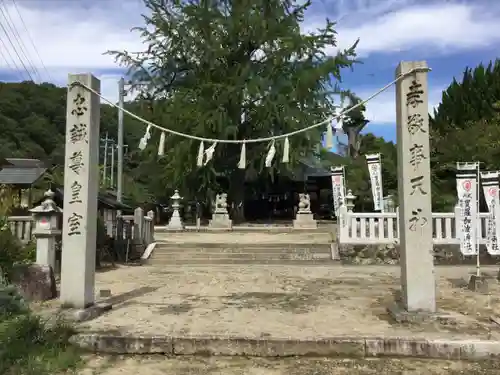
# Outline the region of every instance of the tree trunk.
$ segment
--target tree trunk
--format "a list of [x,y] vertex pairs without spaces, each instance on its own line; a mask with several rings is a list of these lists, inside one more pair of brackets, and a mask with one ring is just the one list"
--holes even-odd
[[232,173],[230,177],[229,197],[231,202],[230,210],[231,216],[233,223],[241,223],[245,221],[244,209],[245,187],[245,170],[238,169]]
[[348,150],[347,150],[349,158],[355,159],[359,156],[359,152],[361,144],[360,141],[359,136],[359,132],[355,129],[348,129],[348,134],[347,132],[348,140]]

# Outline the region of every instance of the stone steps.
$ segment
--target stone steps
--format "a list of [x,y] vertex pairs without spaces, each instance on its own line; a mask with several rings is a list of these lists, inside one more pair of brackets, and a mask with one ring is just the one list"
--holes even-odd
[[221,259],[185,260],[172,259],[167,261],[160,261],[148,260],[143,263],[152,266],[180,266],[184,265],[189,266],[207,266],[211,265],[218,266],[228,265],[226,266],[237,265],[272,265],[295,266],[321,266],[339,263],[330,259],[326,260],[265,260],[261,259],[255,260],[225,259]]
[[164,249],[170,251],[182,251],[187,248],[190,251],[199,251],[204,253],[211,252],[219,253],[222,252],[233,252],[249,250],[251,252],[269,252],[282,251],[286,252],[295,251],[313,251],[330,250],[330,244],[325,242],[321,243],[231,243],[227,242],[223,243],[201,243],[174,243],[161,241],[157,241],[157,249]]
[[296,264],[323,263],[332,262],[330,244],[326,243],[318,244],[293,244],[289,243],[271,244],[248,244],[226,243],[183,243],[179,244],[158,242],[150,258],[146,262],[152,265],[183,264]]
[[233,225],[231,229],[215,228],[204,225],[198,228],[194,225],[186,225],[183,231],[176,231],[170,230],[164,225],[154,226],[155,234],[181,233],[185,233],[187,232],[192,234],[201,233],[256,233],[256,232],[277,234],[280,233],[308,233],[312,232],[317,233],[327,233],[336,232],[337,228],[336,224],[332,222],[318,222],[318,225],[316,229],[304,228],[294,228],[292,224],[286,225],[260,224],[253,224]]

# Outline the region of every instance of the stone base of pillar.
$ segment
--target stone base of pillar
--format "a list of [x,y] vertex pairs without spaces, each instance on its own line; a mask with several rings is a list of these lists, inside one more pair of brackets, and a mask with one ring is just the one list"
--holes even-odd
[[293,225],[294,229],[317,229],[317,223],[313,216],[313,214],[309,212],[301,212],[299,211],[296,216],[296,218],[293,222]]
[[30,265],[15,265],[11,276],[13,285],[15,285],[23,298],[29,301],[45,301],[53,299],[57,297],[57,292],[55,276],[53,270],[53,268],[47,265],[38,265],[34,264]]
[[232,229],[232,221],[230,218],[228,213],[213,213],[212,218],[209,222],[209,226],[210,228],[223,229]]
[[450,313],[446,312],[439,311],[435,312],[423,311],[407,311],[401,302],[395,302],[386,309],[391,318],[398,323],[404,323],[419,324],[431,322],[438,321],[442,324],[456,324],[457,318]]
[[95,319],[100,316],[109,311],[112,310],[112,304],[104,302],[94,304],[86,308],[81,309],[77,308],[69,308],[65,306],[62,306],[62,316],[67,320],[73,322],[83,322]]
[[468,284],[468,289],[475,292],[484,293],[484,294],[488,293],[488,283],[487,279],[483,276],[478,276],[474,274],[475,275],[471,275]]
[[175,230],[179,231],[180,230],[184,230],[184,225],[178,211],[174,211],[172,216],[167,226],[167,229],[170,230]]

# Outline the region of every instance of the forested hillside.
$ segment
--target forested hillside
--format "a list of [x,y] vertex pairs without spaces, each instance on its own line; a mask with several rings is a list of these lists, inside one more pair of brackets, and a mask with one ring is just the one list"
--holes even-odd
[[[455,166],[458,161],[480,161],[483,170],[500,170],[500,112],[497,105],[500,100],[500,64],[497,60],[486,68],[480,66],[474,69],[466,69],[462,82],[454,81],[443,94],[443,100],[431,119],[431,146],[433,189],[433,204],[436,210],[449,209],[455,204]],[[38,158],[48,163],[62,165],[64,161],[64,144],[66,89],[47,84],[37,85],[30,82],[17,83],[0,83],[0,157],[17,157]],[[199,186],[194,184],[186,170],[194,168],[194,164],[187,168],[172,169],[172,162],[179,156],[175,147],[177,137],[171,137],[165,157],[160,158],[156,155],[159,133],[154,132],[148,148],[142,152],[136,147],[145,130],[145,126],[125,115],[125,143],[129,145],[125,171],[125,190],[136,197],[138,202],[151,200],[153,196],[160,200],[166,201],[180,179],[186,179],[184,186],[185,196],[196,196]],[[383,161],[384,194],[397,194],[396,149],[393,144],[368,133],[360,137],[357,157],[340,158],[324,151],[320,154],[325,164],[347,164],[348,185],[358,197],[358,204],[371,206],[371,192],[364,154],[381,152]],[[133,112],[159,123],[166,123],[161,102],[153,103],[136,102],[126,104]],[[116,140],[117,124],[117,110],[107,105],[101,105],[101,136],[107,132]],[[192,129],[183,130],[189,133]],[[472,105],[466,103],[480,103]]]
[[[44,84],[38,85],[31,82],[13,83],[0,83],[0,158],[35,158],[44,161],[48,166],[64,164],[64,143],[66,120],[66,88],[57,87],[51,84]],[[127,118],[124,125],[125,131],[124,143],[130,145],[130,150],[125,161],[124,190],[136,200],[148,200],[152,197],[148,192],[146,185],[139,180],[135,182],[138,162],[137,145],[144,131],[144,127]],[[116,139],[117,131],[117,110],[107,105],[102,105],[100,129],[102,137],[107,131],[111,138]],[[141,108],[139,103],[130,103],[126,106],[135,111]],[[54,173],[62,173],[61,167]],[[60,175],[57,180],[61,181]]]
[[60,151],[63,147],[64,139],[66,106],[66,90],[49,84],[36,85],[30,82],[21,83],[0,83],[0,157],[28,157],[37,158],[59,164],[62,160]]
[[[26,157],[37,158],[55,164],[62,164],[64,157],[63,153],[66,112],[66,88],[57,87],[51,84],[36,84],[32,82],[12,83],[0,83],[0,157]],[[117,128],[117,110],[107,105],[101,105],[101,135],[109,131],[110,136],[116,138]],[[125,143],[137,142],[142,135],[143,128],[135,126],[128,120],[125,126]]]

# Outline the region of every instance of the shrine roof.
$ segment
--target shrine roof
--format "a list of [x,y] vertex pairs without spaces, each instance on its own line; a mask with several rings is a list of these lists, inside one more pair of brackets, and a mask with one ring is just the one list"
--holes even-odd
[[0,184],[15,185],[31,185],[35,182],[46,172],[47,168],[43,162],[37,159],[11,158],[0,159]]
[[298,165],[290,174],[290,178],[296,181],[306,181],[310,178],[315,178],[329,177],[333,174],[329,169],[322,164],[321,161],[313,156],[300,159]]
[[[116,198],[112,193],[108,192],[98,192],[98,208],[105,208],[126,211],[133,211],[132,207],[123,203],[118,202]],[[52,189],[55,194],[54,200],[59,207],[63,208],[64,194],[64,188],[61,186],[54,186],[53,184]],[[38,202],[35,202],[34,206],[39,205],[45,198],[41,198]]]

